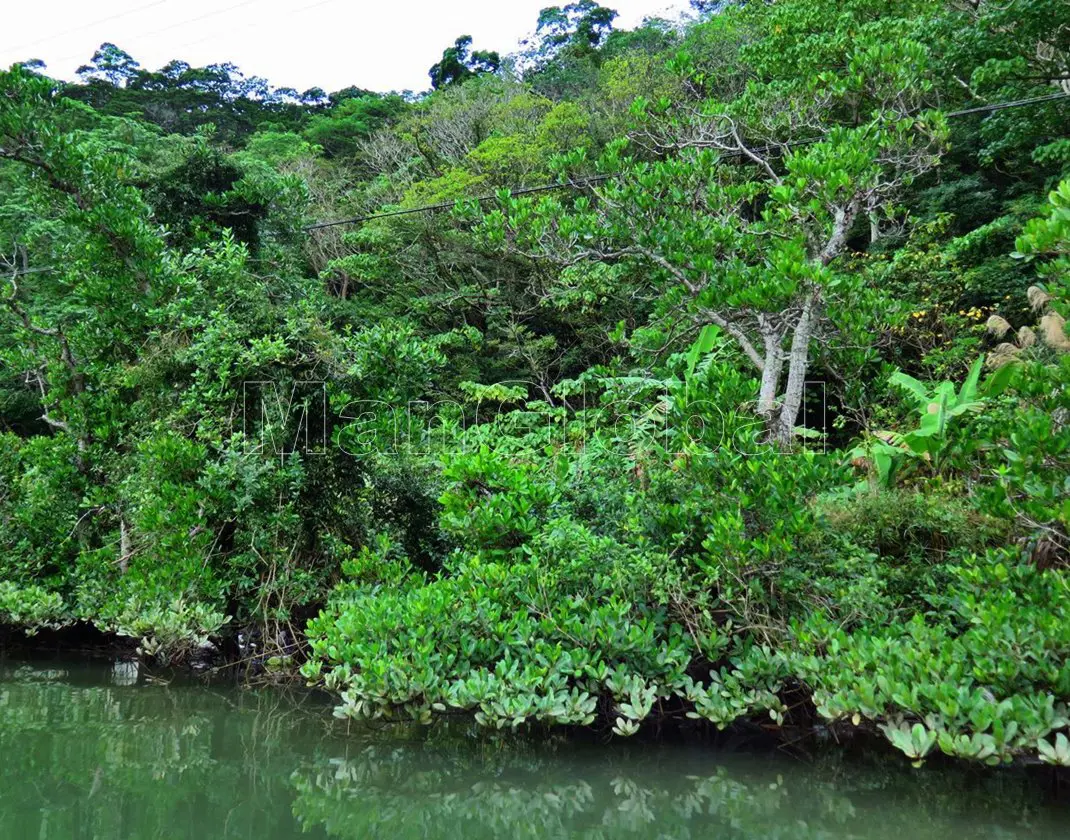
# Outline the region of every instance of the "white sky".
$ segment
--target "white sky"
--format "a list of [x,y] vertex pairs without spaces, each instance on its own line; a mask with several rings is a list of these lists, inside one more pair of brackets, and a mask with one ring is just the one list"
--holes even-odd
[[[154,71],[175,57],[197,66],[220,61],[234,61],[246,75],[265,76],[272,84],[304,90],[316,85],[330,91],[353,85],[375,90],[423,90],[430,86],[426,70],[441,57],[442,50],[461,34],[473,35],[473,48],[510,53],[534,28],[541,7],[565,4],[568,0],[344,0],[64,0],[6,3],[0,33],[0,67],[37,57],[47,62],[49,75],[69,79],[103,41],[113,42]],[[616,26],[629,29],[651,15],[670,15],[688,5],[684,0],[603,0],[603,4],[619,11]]]

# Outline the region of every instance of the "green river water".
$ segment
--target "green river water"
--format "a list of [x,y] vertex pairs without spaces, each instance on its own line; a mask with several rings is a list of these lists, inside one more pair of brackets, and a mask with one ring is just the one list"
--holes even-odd
[[1070,836],[1070,809],[1049,772],[992,771],[973,767],[928,765],[919,770],[884,750],[756,749],[745,739],[720,738],[714,743],[580,740],[555,735],[529,740],[487,738],[465,723],[407,726],[347,727],[331,718],[329,706],[311,694],[174,680],[169,684],[147,680],[133,663],[20,662],[0,659],[0,839],[9,840],[182,840],[316,838],[511,838],[522,837],[647,838],[872,838],[923,840],[927,838],[1053,838]]

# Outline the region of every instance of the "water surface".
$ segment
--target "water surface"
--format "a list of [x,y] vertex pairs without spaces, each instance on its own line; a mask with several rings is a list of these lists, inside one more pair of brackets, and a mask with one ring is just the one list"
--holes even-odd
[[994,772],[966,767],[911,769],[907,762],[880,749],[850,757],[840,750],[793,752],[754,748],[745,741],[710,744],[576,741],[562,736],[520,741],[482,737],[469,725],[345,727],[331,718],[329,706],[311,694],[188,682],[150,683],[134,664],[23,663],[0,660],[0,838],[43,840],[282,840],[286,838],[481,838],[502,837],[821,839],[858,838],[1032,838],[1066,837],[1070,812],[1044,773]]

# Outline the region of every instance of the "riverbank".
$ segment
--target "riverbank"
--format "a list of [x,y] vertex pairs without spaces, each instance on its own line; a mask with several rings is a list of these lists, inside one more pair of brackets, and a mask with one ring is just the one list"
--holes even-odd
[[[41,661],[78,657],[87,662],[115,662],[149,680],[199,679],[204,684],[217,683],[246,686],[287,685],[331,704],[334,717],[358,723],[365,721],[430,724],[443,719],[466,719],[487,730],[550,734],[556,729],[618,742],[624,737],[717,740],[722,736],[804,749],[814,745],[851,749],[861,744],[892,744],[918,766],[951,757],[1007,766],[1060,765],[1059,756],[1013,748],[1018,724],[999,715],[1020,714],[1022,707],[981,694],[970,716],[981,733],[955,739],[936,729],[947,724],[931,716],[918,726],[880,714],[832,714],[817,685],[829,675],[815,670],[818,660],[787,649],[766,652],[765,667],[774,662],[781,670],[776,677],[739,659],[712,666],[689,662],[676,683],[618,683],[612,672],[600,684],[572,651],[549,665],[567,661],[574,684],[571,690],[561,681],[565,696],[583,710],[582,718],[561,719],[567,707],[519,681],[499,682],[496,696],[489,691],[479,699],[453,692],[449,703],[436,700],[432,688],[403,702],[379,694],[379,705],[363,704],[353,685],[369,692],[367,677],[350,671],[322,673],[323,640],[296,638],[292,657],[270,657],[242,645],[256,645],[256,632],[247,631],[180,658],[149,653],[134,639],[80,624],[59,629],[44,628],[30,636],[11,626],[0,627],[0,661],[19,658]],[[1037,720],[1057,729],[1066,710],[1048,700],[1048,719],[1039,706]],[[400,670],[395,661],[393,675],[397,685],[410,686],[418,673]],[[334,631],[345,626],[326,611],[317,623]],[[465,629],[465,612],[460,606],[452,613],[456,630]],[[811,669],[813,683],[804,682],[792,669]],[[405,651],[405,638],[397,636],[391,641],[397,651]],[[918,650],[914,655],[929,664],[939,661]],[[577,701],[577,689],[590,692],[588,701]],[[503,709],[514,715],[504,720]],[[517,700],[529,702],[526,711]]]

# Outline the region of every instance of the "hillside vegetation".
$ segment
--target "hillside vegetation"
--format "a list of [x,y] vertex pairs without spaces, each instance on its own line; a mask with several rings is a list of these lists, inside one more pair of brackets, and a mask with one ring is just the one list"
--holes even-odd
[[1070,6],[1063,0],[806,0],[699,4],[694,19],[616,31],[613,11],[585,0],[541,13],[535,35],[516,56],[476,49],[462,36],[433,64],[429,94],[277,89],[226,64],[146,70],[115,45],[104,44],[72,84],[53,81],[36,61],[0,73],[0,620],[22,632],[85,624],[138,639],[143,655],[178,662],[216,646],[271,670],[294,669],[337,694],[340,717],[429,719],[437,712],[469,712],[490,728],[539,723],[601,726],[625,737],[652,720],[825,724],[879,730],[914,762],[936,752],[995,764],[1022,757],[1070,765],[1070,165]]

